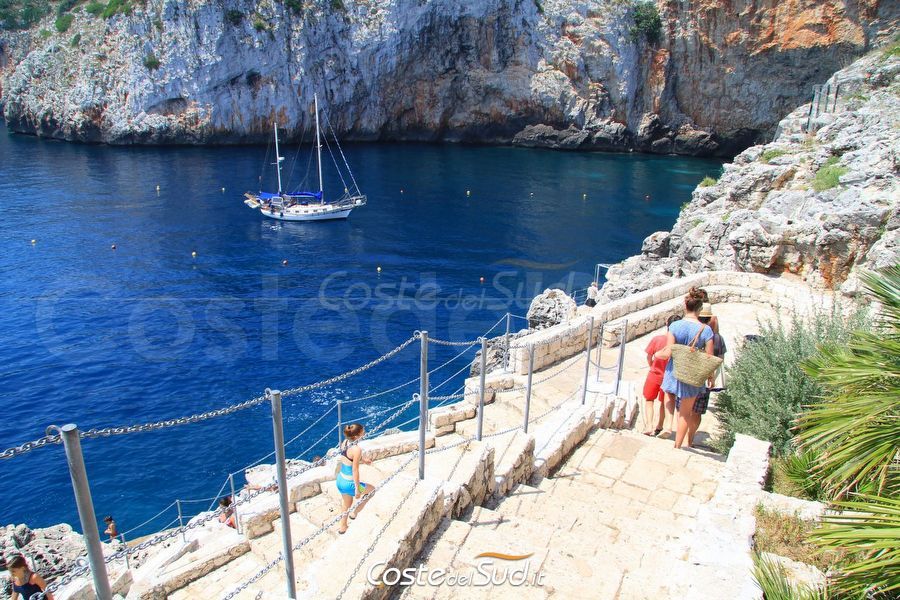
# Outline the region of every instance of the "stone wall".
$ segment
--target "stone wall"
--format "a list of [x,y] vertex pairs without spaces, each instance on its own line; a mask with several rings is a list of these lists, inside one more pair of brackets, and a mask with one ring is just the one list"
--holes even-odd
[[[732,302],[751,303],[780,309],[797,310],[802,314],[813,306],[829,307],[833,296],[827,292],[814,292],[804,283],[754,273],[711,271],[688,276],[584,311],[569,322],[519,337],[510,353],[510,371],[523,376],[528,372],[528,344],[535,345],[534,369],[541,369],[584,352],[592,316],[594,320],[592,346],[596,345],[601,323],[606,323],[606,330],[610,331],[620,327],[624,321],[628,321],[626,342],[663,327],[668,316],[676,312],[683,313],[682,300],[692,286],[707,289],[713,304]],[[618,344],[618,337],[605,335],[604,344]]]

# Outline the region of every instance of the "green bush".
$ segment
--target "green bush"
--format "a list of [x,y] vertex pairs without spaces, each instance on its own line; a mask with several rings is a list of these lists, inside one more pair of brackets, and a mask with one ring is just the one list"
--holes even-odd
[[29,29],[38,22],[51,11],[49,3],[45,0],[26,0],[22,1],[14,0],[0,0],[0,29],[11,30],[16,30]]
[[133,11],[133,7],[128,0],[110,0],[101,13],[101,17],[109,19],[117,14],[131,15]]
[[705,176],[702,181],[697,185],[700,187],[709,187],[715,185],[718,180],[710,176]]
[[827,500],[827,495],[819,477],[815,476],[815,469],[819,458],[818,453],[807,451],[800,451],[774,460],[772,467],[775,472],[775,479],[787,484],[790,490],[781,490],[777,493],[791,492],[785,494],[809,500],[822,501]]
[[285,0],[285,5],[294,13],[299,15],[303,14],[304,8],[304,4],[303,0]]
[[648,43],[655,44],[659,42],[662,29],[662,23],[660,15],[655,3],[651,1],[639,1],[634,4],[634,25],[630,30],[632,40],[636,42],[642,39],[646,39]]
[[732,446],[736,432],[772,442],[774,453],[779,456],[790,454],[793,449],[791,429],[798,414],[824,392],[823,388],[801,369],[801,362],[816,353],[818,344],[832,345],[844,343],[852,330],[861,327],[866,313],[858,309],[848,320],[842,317],[839,306],[830,311],[818,310],[805,319],[793,314],[790,324],[785,324],[780,318],[773,323],[760,324],[761,339],[744,345],[733,364],[727,371],[727,387],[719,396],[717,403],[723,433],[713,442],[719,450],[726,451]]
[[67,31],[71,25],[74,18],[72,14],[64,14],[56,19],[55,23],[55,27],[58,32],[63,33]]
[[544,14],[544,9],[540,1],[538,0],[534,0],[534,2],[536,9],[539,14]]
[[105,10],[106,6],[103,2],[91,1],[85,6],[84,11],[94,16],[99,16]]
[[40,37],[43,39],[47,39],[51,37],[53,33],[46,29],[41,29],[39,32]]
[[151,52],[145,56],[143,63],[147,69],[152,71],[158,69],[160,65],[160,60]]
[[343,11],[345,10],[345,6],[344,5],[343,0],[331,0],[330,5],[333,10]]
[[813,183],[813,189],[816,191],[824,191],[836,187],[839,183],[840,177],[847,173],[848,169],[837,164],[840,158],[836,156],[832,156],[816,172]]
[[753,573],[757,586],[763,593],[763,597],[767,600],[824,600],[828,597],[825,591],[819,588],[812,588],[803,584],[796,584],[792,582],[785,568],[780,564],[773,562],[759,554],[753,553],[754,569]]
[[244,18],[244,14],[238,10],[231,9],[225,12],[225,16],[226,20],[233,26],[239,26]]
[[78,4],[82,0],[62,0],[57,7],[57,16],[61,16],[67,13]]
[[81,35],[80,33],[76,33],[71,39],[69,43],[72,48],[79,47],[81,39]]
[[253,24],[254,29],[258,32],[264,31],[268,29],[268,23],[260,17],[254,17]]
[[770,149],[763,152],[761,156],[761,161],[766,164],[769,164],[772,159],[785,155],[790,153],[786,150],[782,149]]

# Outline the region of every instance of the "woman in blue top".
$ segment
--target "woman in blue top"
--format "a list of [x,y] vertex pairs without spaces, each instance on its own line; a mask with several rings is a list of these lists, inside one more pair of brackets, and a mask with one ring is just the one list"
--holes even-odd
[[53,594],[46,592],[47,584],[45,580],[39,575],[31,571],[25,558],[20,554],[16,553],[6,558],[6,566],[11,576],[12,590],[11,600],[28,600],[34,595],[44,593],[45,600],[53,600]]
[[[348,527],[348,514],[350,519],[355,519],[357,514],[347,513],[355,500],[375,492],[375,486],[360,481],[360,464],[371,464],[371,460],[364,458],[362,450],[358,444],[366,432],[360,423],[352,423],[344,427],[345,440],[341,443],[339,456],[340,470],[336,477],[336,484],[341,496],[343,514],[338,532],[341,534],[345,533]],[[357,506],[354,512],[357,513],[365,507],[368,497]]]
[[[700,350],[705,350],[707,354],[713,355],[713,330],[699,321],[698,314],[704,302],[704,293],[696,288],[692,288],[684,298],[685,314],[682,319],[671,324],[667,334],[667,347],[654,354],[654,358],[667,359],[671,357],[673,344],[689,345],[698,336],[697,342],[693,345]],[[678,400],[678,419],[675,443],[675,448],[681,448],[686,436],[687,446],[691,447],[694,435],[699,425],[699,420],[695,420],[692,415],[694,402],[706,387],[694,387],[675,378],[673,360],[667,363],[662,386],[662,390],[667,394],[669,401]]]

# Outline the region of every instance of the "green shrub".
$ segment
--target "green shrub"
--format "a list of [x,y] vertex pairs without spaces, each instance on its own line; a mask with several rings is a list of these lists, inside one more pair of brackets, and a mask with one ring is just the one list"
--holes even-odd
[[330,5],[333,10],[343,11],[345,10],[345,6],[344,5],[343,0],[331,0]]
[[776,492],[809,500],[820,501],[826,500],[827,495],[820,479],[816,474],[815,469],[819,458],[818,453],[807,451],[800,451],[773,460],[772,466],[774,480],[780,483],[779,488]]
[[37,23],[45,16],[51,12],[51,8],[47,0],[0,0],[0,29],[11,30],[16,30],[29,29]]
[[78,4],[82,0],[62,0],[57,7],[57,16],[61,16],[67,13]]
[[81,34],[80,33],[76,33],[70,40],[69,45],[74,48],[79,46],[80,44],[81,38]]
[[816,353],[818,344],[844,344],[852,330],[862,326],[865,312],[858,309],[848,320],[842,317],[839,306],[835,306],[831,311],[817,310],[807,319],[794,314],[788,326],[779,318],[773,323],[760,324],[761,339],[744,345],[733,364],[727,371],[727,389],[720,394],[717,403],[723,433],[713,442],[719,450],[726,451],[732,446],[736,432],[772,442],[774,453],[780,457],[793,451],[791,429],[798,414],[823,393],[823,387],[804,372],[800,363]]
[[244,15],[240,10],[231,9],[225,12],[225,16],[226,20],[233,26],[239,26],[244,19]]
[[763,152],[760,158],[763,163],[769,164],[772,159],[785,155],[790,153],[786,150],[782,149],[770,149]]
[[101,13],[101,17],[109,19],[117,14],[131,15],[133,11],[133,7],[128,0],[110,0]]
[[753,573],[757,585],[762,592],[765,600],[825,600],[827,596],[826,592],[818,588],[814,589],[804,584],[796,584],[790,580],[788,573],[783,566],[768,559],[755,552],[753,557],[754,567]]
[[837,164],[840,158],[836,156],[832,156],[816,172],[813,183],[813,190],[821,192],[836,187],[839,183],[840,177],[847,173],[848,169]]
[[659,42],[662,29],[662,23],[660,15],[655,3],[656,2],[639,0],[635,3],[633,11],[634,17],[634,25],[630,30],[632,40],[636,42],[642,39],[646,39],[648,43],[653,44]]
[[253,21],[253,26],[256,31],[260,32],[264,31],[268,29],[268,23],[260,17],[256,16]]
[[294,14],[302,15],[304,10],[304,4],[303,0],[285,0],[285,4]]
[[152,71],[158,69],[160,65],[160,61],[153,52],[151,52],[145,56],[143,63],[147,69]]
[[91,1],[85,6],[84,11],[94,16],[98,16],[102,14],[106,7],[105,3],[95,1]]
[[160,18],[156,18],[153,22],[154,26],[158,31],[162,31],[164,26],[163,22]]
[[544,14],[544,9],[540,1],[538,0],[534,0],[534,2],[536,9],[539,14]]
[[72,14],[64,14],[56,19],[55,23],[55,27],[58,32],[63,33],[67,31],[71,25],[74,18]]
[[39,32],[40,37],[43,39],[47,39],[51,37],[53,33],[46,29],[41,29]]
[[715,185],[718,180],[710,176],[705,176],[702,181],[697,185],[700,187],[709,187]]

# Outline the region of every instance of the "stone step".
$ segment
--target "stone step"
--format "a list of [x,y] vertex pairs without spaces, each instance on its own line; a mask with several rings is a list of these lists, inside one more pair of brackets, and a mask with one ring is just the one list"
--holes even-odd
[[405,568],[424,545],[428,536],[439,524],[445,511],[441,482],[431,480],[421,481],[403,472],[381,488],[350,525],[346,534],[339,536],[317,560],[300,569],[298,579],[298,598],[335,598],[342,595],[348,598],[385,598],[392,589],[368,582],[369,571],[376,581],[388,567]]

